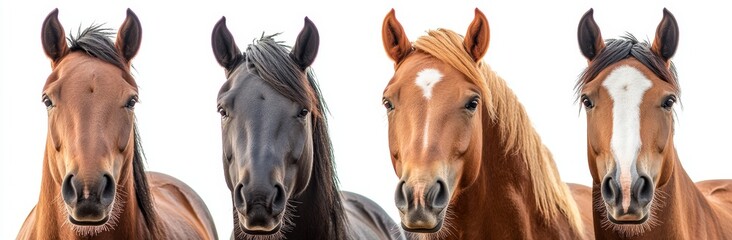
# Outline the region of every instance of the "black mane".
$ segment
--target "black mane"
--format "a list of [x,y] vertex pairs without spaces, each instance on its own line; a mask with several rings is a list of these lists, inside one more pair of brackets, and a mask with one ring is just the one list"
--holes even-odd
[[578,98],[584,85],[593,80],[598,74],[609,66],[622,60],[632,57],[636,59],[641,63],[648,68],[662,80],[671,84],[676,92],[680,93],[675,66],[671,61],[668,68],[663,59],[652,52],[651,47],[648,41],[640,42],[630,33],[618,39],[609,39],[605,41],[605,47],[590,63],[590,64],[581,75],[575,86]]
[[313,170],[308,188],[317,188],[316,197],[313,201],[320,206],[305,206],[316,212],[317,216],[298,216],[311,220],[315,225],[330,223],[332,227],[327,234],[328,239],[347,239],[345,213],[339,191],[333,158],[332,146],[327,127],[326,106],[313,73],[309,67],[306,71],[307,82],[303,81],[302,77],[303,72],[292,59],[289,52],[290,47],[274,40],[275,35],[263,36],[257,41],[249,45],[245,53],[245,59],[241,60],[248,66],[251,71],[257,74],[269,85],[285,97],[306,107],[312,112],[313,119],[312,123],[314,155]]
[[163,228],[158,226],[158,216],[154,208],[152,196],[150,191],[144,164],[144,153],[139,135],[136,120],[133,125],[134,131],[134,142],[133,167],[133,171],[134,187],[137,205],[145,221],[146,225],[154,239],[159,239],[165,235]]
[[114,34],[113,30],[108,28],[102,28],[102,25],[93,25],[83,30],[79,29],[76,36],[71,35],[68,39],[70,43],[70,51],[84,51],[89,55],[97,58],[114,65],[124,70],[128,70],[124,60],[119,54],[111,38]]

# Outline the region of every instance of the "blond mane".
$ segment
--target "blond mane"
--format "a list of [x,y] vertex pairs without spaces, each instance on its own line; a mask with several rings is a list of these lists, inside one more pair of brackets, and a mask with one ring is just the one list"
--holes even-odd
[[530,174],[535,201],[539,211],[548,224],[554,216],[559,216],[560,212],[566,216],[570,224],[580,236],[584,234],[584,229],[577,205],[572,196],[567,185],[561,181],[551,154],[542,143],[538,134],[534,129],[525,110],[504,80],[500,77],[483,61],[476,63],[464,48],[462,36],[448,29],[438,29],[429,31],[414,42],[415,49],[429,54],[448,64],[465,75],[474,84],[480,88],[484,104],[484,108],[492,120],[497,123],[501,133],[500,137],[505,147],[505,154],[519,156],[524,159]]

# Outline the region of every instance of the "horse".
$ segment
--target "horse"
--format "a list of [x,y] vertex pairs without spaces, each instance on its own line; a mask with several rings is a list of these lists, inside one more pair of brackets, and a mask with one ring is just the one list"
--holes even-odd
[[662,20],[657,27],[654,42],[640,42],[631,34],[615,39],[603,40],[600,30],[593,17],[593,9],[588,10],[581,19],[578,28],[578,41],[581,52],[588,61],[588,66],[580,76],[576,86],[578,99],[586,111],[587,123],[587,155],[593,182],[594,227],[597,239],[732,239],[732,180],[709,180],[694,184],[683,168],[674,145],[674,106],[680,99],[680,90],[675,67],[671,60],[677,48],[679,40],[679,27],[673,14],[664,7]]
[[590,224],[591,196],[589,187],[562,183],[550,152],[542,143],[540,137],[533,127],[525,110],[505,81],[494,72],[482,59],[489,46],[489,26],[485,15],[476,7],[474,17],[464,37],[449,29],[430,30],[414,42],[409,41],[392,8],[383,21],[382,38],[386,53],[395,63],[394,73],[383,92],[383,102],[388,118],[388,136],[391,161],[396,174],[400,179],[395,190],[395,203],[400,215],[402,228],[421,239],[589,239],[593,231],[587,228]]
[[43,87],[42,101],[48,112],[48,131],[43,164],[40,196],[38,202],[28,216],[18,234],[17,239],[217,239],[214,222],[204,202],[189,186],[177,179],[161,173],[145,171],[142,150],[134,116],[134,108],[138,100],[137,85],[130,72],[131,61],[139,50],[142,30],[139,19],[130,8],[113,44],[110,36],[114,33],[100,25],[93,25],[69,37],[70,46],[64,34],[64,30],[58,19],[58,9],[54,9],[43,22],[41,38],[44,52],[51,61],[52,70]]
[[325,104],[311,68],[319,48],[319,33],[312,21],[307,17],[292,49],[275,40],[275,35],[263,36],[241,53],[226,25],[226,18],[222,17],[214,27],[212,35],[212,48],[217,61],[225,70],[226,80],[218,93],[217,108],[221,116],[223,154],[222,158],[226,183],[232,194],[234,227],[231,239],[402,239],[403,235],[396,224],[379,205],[364,196],[339,190],[334,167],[331,142],[328,132]]

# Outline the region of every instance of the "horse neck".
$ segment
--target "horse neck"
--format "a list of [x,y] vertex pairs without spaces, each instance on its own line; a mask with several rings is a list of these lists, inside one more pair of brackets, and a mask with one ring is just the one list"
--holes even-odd
[[[529,123],[527,114],[512,92],[505,86],[505,82],[496,76],[488,81],[500,81],[489,88],[498,90],[493,92],[494,111],[498,119],[483,114],[483,143],[481,165],[478,179],[458,197],[458,208],[454,209],[462,222],[455,225],[469,229],[485,229],[484,235],[500,238],[517,238],[524,239],[554,237],[550,238],[570,239],[582,234],[583,230],[578,218],[576,206],[565,184],[561,183],[550,153],[546,150],[533,127]],[[558,185],[546,185],[537,186],[533,177],[540,177],[538,181],[556,181]],[[555,196],[563,196],[562,202],[564,208],[559,207]],[[510,114],[511,119],[501,119]],[[507,132],[512,132],[513,136],[507,137]],[[485,220],[485,216],[490,216],[492,220]],[[466,239],[472,236],[461,236]]]
[[[345,212],[340,200],[340,194],[333,180],[332,176],[325,176],[325,173],[318,171],[318,167],[314,166],[307,188],[298,196],[289,203],[294,205],[294,213],[297,217],[292,218],[293,229],[285,234],[286,239],[346,239],[346,231]],[[321,161],[326,159],[316,159],[313,161]],[[338,198],[339,201],[334,202],[333,198]],[[326,193],[335,191],[332,195]]]
[[[723,231],[720,225],[719,218],[704,195],[696,186],[682,166],[674,147],[664,157],[664,162],[673,163],[671,175],[668,181],[662,186],[658,187],[652,204],[659,204],[652,211],[654,212],[655,226],[649,231],[635,237],[634,239],[646,239],[650,238],[671,239],[721,239],[725,237],[720,235]],[[604,235],[617,236],[617,234],[608,229],[602,229]],[[602,216],[596,216],[596,230],[598,230],[597,218]],[[595,187],[592,191],[601,191]]]
[[75,230],[70,227],[65,210],[62,206],[63,202],[61,195],[61,186],[63,176],[57,176],[56,162],[52,158],[54,149],[48,145],[44,156],[41,185],[41,191],[38,203],[35,208],[35,235],[40,239],[151,239],[146,229],[145,224],[137,203],[131,164],[122,168],[123,175],[116,187],[118,195],[121,190],[126,193],[121,206],[120,212],[116,226],[112,229],[95,235],[91,238],[87,237],[81,237],[76,234]]

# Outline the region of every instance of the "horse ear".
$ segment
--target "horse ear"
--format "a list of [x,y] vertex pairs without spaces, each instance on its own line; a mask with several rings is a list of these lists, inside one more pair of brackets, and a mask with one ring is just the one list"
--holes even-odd
[[213,52],[218,63],[227,70],[231,70],[234,66],[233,65],[240,56],[241,52],[235,42],[233,37],[231,33],[228,29],[226,25],[226,18],[222,17],[215,25],[212,34],[212,46]]
[[125,20],[122,24],[118,32],[116,41],[115,45],[121,55],[128,64],[134,57],[137,53],[140,47],[142,34],[142,30],[140,22],[137,16],[132,10],[128,8],[127,11],[127,15]]
[[401,62],[412,50],[412,45],[407,37],[405,32],[402,26],[396,18],[394,9],[392,9],[386,16],[383,22],[382,31],[382,39],[384,47],[386,52],[392,60],[396,63]]
[[68,53],[68,48],[65,35],[64,37],[64,30],[60,23],[58,19],[58,10],[57,8],[51,11],[43,22],[41,35],[43,48],[47,56],[55,63]]
[[489,25],[487,19],[483,13],[477,8],[475,10],[475,15],[474,19],[470,25],[468,31],[464,40],[464,47],[472,57],[475,62],[479,61],[485,54],[488,48],[489,44],[490,36],[490,32]]
[[663,17],[657,28],[655,38],[651,49],[654,53],[662,58],[668,63],[669,59],[674,55],[678,45],[679,37],[679,30],[678,25],[674,16],[665,8],[663,10]]
[[583,55],[590,61],[594,59],[605,46],[600,30],[593,17],[593,10],[591,7],[582,17],[578,26],[578,41],[580,49]]
[[307,17],[305,17],[304,22],[304,27],[300,32],[290,54],[291,57],[300,68],[304,70],[311,65],[314,61],[317,55],[319,47],[319,34],[317,29],[313,22]]

